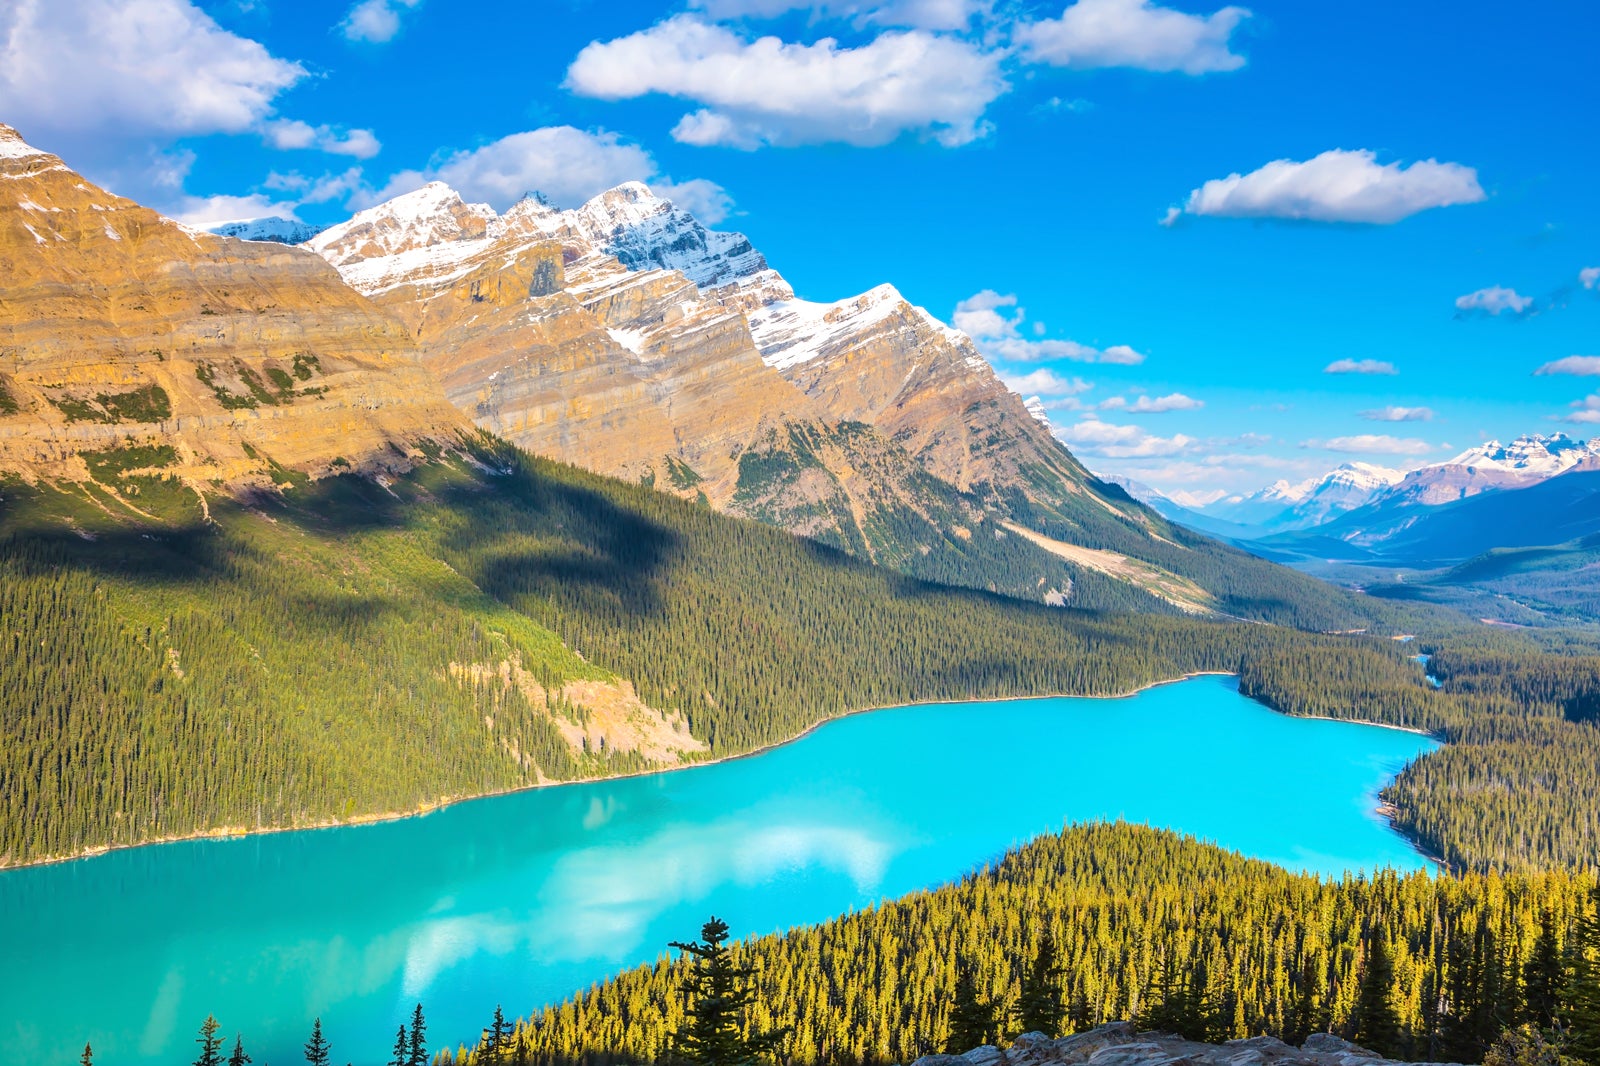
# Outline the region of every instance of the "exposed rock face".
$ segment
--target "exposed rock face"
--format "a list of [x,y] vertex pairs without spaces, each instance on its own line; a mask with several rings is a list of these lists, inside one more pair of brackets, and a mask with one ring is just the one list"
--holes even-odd
[[33,479],[86,479],[84,455],[133,445],[169,447],[161,472],[195,483],[268,483],[286,469],[317,475],[335,470],[404,468],[424,441],[451,441],[472,430],[419,363],[404,325],[346,286],[319,256],[280,245],[233,240],[195,231],[87,183],[55,156],[27,146],[13,129],[0,125],[0,468]]
[[1399,1066],[1393,1061],[1330,1034],[1313,1034],[1299,1049],[1269,1036],[1233,1041],[1218,1045],[1191,1041],[1171,1034],[1137,1032],[1129,1022],[1109,1024],[1084,1033],[1053,1040],[1039,1033],[1023,1034],[1006,1050],[985,1046],[960,1055],[929,1055],[917,1060],[915,1066]]
[[969,341],[885,286],[836,305],[802,301],[742,235],[710,232],[688,214],[636,183],[615,188],[575,210],[559,211],[531,198],[500,215],[436,183],[365,212],[310,242],[352,285],[404,320],[453,401],[482,425],[538,453],[674,491],[897,565],[935,541],[999,535],[1018,493],[1058,516],[1087,501],[1096,514],[1139,527],[1146,513],[1125,498],[1100,496],[1093,479],[995,374]]

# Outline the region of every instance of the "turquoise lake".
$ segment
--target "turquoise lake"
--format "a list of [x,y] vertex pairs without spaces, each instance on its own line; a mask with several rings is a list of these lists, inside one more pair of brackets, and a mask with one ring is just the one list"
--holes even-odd
[[475,1036],[499,1002],[516,1017],[662,952],[668,940],[693,938],[711,912],[730,922],[737,937],[806,924],[962,875],[1014,845],[1073,821],[1120,818],[1175,828],[1287,867],[1328,873],[1425,862],[1375,811],[1379,788],[1434,742],[1399,730],[1281,716],[1241,696],[1233,679],[1206,676],[1117,700],[1047,699],[917,706],[848,717],[762,755],[687,771],[538,790],[460,804],[429,816],[375,825],[162,845],[0,875],[0,1039],[18,1060],[74,1062],[87,1039],[104,1065],[192,1062],[199,1023],[214,1012],[230,1042],[240,1030],[257,1066],[293,1066],[316,1014],[321,1016],[335,1062],[382,1063],[413,1003],[424,1002],[433,1047]]

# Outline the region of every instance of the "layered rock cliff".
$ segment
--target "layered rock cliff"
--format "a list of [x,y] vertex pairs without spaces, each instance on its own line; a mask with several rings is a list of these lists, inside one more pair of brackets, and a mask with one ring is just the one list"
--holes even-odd
[[1222,1044],[1201,1043],[1170,1034],[1138,1031],[1127,1022],[1109,1024],[1080,1034],[1054,1039],[1037,1033],[1023,1034],[1006,1050],[987,1045],[960,1055],[929,1055],[916,1060],[915,1066],[1397,1066],[1401,1064],[1328,1033],[1313,1034],[1298,1048],[1271,1037],[1232,1040]]
[[1102,495],[1095,482],[998,378],[965,336],[945,326],[886,286],[835,305],[802,301],[741,234],[716,233],[636,182],[620,186],[569,212],[529,197],[501,215],[436,183],[364,212],[309,242],[356,288],[405,321],[450,398],[478,423],[532,450],[610,474],[647,482],[911,570],[938,552],[960,557],[939,572],[964,583],[993,586],[994,555],[1006,555],[1007,590],[1062,597],[1075,569],[1024,541],[1007,544],[1002,520],[1034,518],[1017,510],[1038,507],[1071,526],[1086,514],[1143,531],[1148,514],[1120,494]]
[[405,325],[348,287],[320,257],[301,249],[229,239],[196,231],[88,183],[55,156],[28,146],[12,128],[0,125],[0,469],[30,480],[87,480],[96,457],[120,451],[119,466],[134,461],[195,485],[269,484],[293,470],[314,476],[345,469],[403,468],[430,446],[473,431],[419,363]]

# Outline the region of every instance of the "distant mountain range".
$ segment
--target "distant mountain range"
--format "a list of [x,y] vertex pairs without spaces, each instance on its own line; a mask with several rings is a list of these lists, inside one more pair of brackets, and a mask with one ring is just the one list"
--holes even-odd
[[[1535,622],[1554,617],[1600,620],[1600,438],[1585,441],[1560,434],[1523,436],[1505,444],[1492,440],[1445,461],[1403,473],[1355,462],[1297,485],[1281,482],[1255,493],[1182,503],[1142,484],[1119,482],[1134,496],[1173,521],[1231,541],[1259,555],[1383,595],[1447,602],[1475,613]],[[1397,570],[1412,571],[1401,588],[1394,579]]]

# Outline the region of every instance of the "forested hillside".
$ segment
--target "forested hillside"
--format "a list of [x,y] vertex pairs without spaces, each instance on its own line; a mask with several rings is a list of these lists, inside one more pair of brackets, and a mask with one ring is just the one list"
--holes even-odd
[[[1559,790],[1545,769],[1594,727],[1568,721],[1531,680],[1551,674],[1569,688],[1565,662],[1516,637],[1463,648],[1463,662],[1495,652],[1541,664],[1489,705],[1479,696],[1429,688],[1405,646],[1377,637],[1316,635],[1278,627],[1053,609],[901,578],[814,543],[645,489],[538,460],[488,438],[393,480],[343,476],[313,482],[281,470],[286,491],[239,502],[201,498],[160,474],[163,455],[110,453],[93,457],[94,482],[52,489],[6,485],[0,505],[0,705],[2,709],[0,853],[10,863],[217,829],[301,825],[412,809],[454,797],[748,751],[850,710],[920,700],[1051,693],[1114,694],[1201,669],[1241,672],[1245,691],[1291,713],[1337,714],[1439,730],[1481,759],[1511,749],[1493,788],[1461,787],[1454,772],[1396,786],[1401,822],[1458,865],[1594,861],[1593,796],[1600,766],[1573,764]],[[585,730],[613,703],[638,694],[632,710],[654,716],[668,747],[595,742]],[[1496,826],[1507,810],[1546,826],[1536,838],[1509,838]]]
[[[1058,970],[1044,982],[1060,995],[1066,1031],[1130,1017],[1149,1027],[1216,1041],[1267,1033],[1296,1043],[1312,1032],[1331,1031],[1362,1040],[1387,1055],[1436,1061],[1477,1062],[1507,1028],[1566,1019],[1575,1041],[1600,1041],[1600,920],[1594,875],[1557,872],[1510,876],[1437,877],[1424,873],[1325,882],[1165,832],[1117,824],[1083,826],[1039,839],[962,881],[784,935],[761,937],[736,948],[737,963],[754,968],[758,1002],[747,1020],[750,1030],[791,1029],[784,1056],[794,1063],[903,1063],[944,1048],[963,971],[974,984],[976,1015],[993,1012],[992,1038],[1016,1035],[1019,995],[1046,936],[1053,941]],[[518,1029],[530,1059],[540,1064],[658,1062],[683,1018],[685,963],[676,960],[630,971],[533,1018]]]

